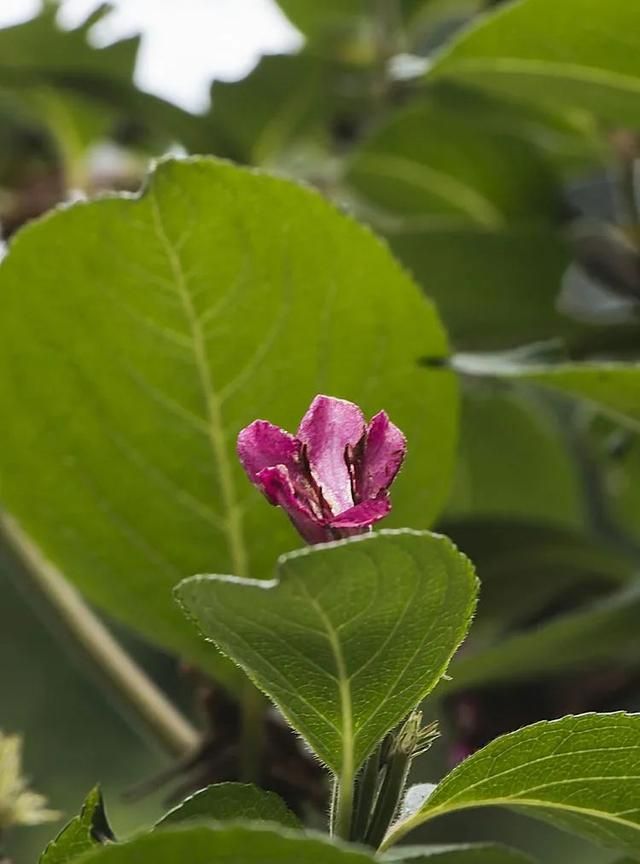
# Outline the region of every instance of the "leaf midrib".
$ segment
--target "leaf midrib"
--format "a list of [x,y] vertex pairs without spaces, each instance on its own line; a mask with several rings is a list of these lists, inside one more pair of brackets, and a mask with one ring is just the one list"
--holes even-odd
[[156,235],[165,253],[173,278],[173,282],[189,328],[190,342],[207,416],[207,435],[214,461],[217,465],[224,507],[223,530],[226,537],[232,566],[235,576],[248,577],[248,562],[242,522],[242,512],[237,501],[231,466],[226,447],[220,400],[216,394],[209,364],[205,337],[187,283],[179,255],[165,229],[155,187],[149,193]]
[[344,786],[351,786],[354,776],[354,744],[352,704],[350,678],[348,674],[339,636],[319,601],[311,595],[307,587],[302,580],[298,580],[303,592],[308,598],[323,624],[336,663],[337,679],[340,702],[342,737],[342,751],[340,783]]

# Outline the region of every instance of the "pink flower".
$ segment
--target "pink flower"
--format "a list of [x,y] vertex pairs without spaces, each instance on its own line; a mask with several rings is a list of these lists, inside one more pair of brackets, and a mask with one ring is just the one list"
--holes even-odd
[[362,533],[389,513],[391,507],[388,490],[400,468],[406,452],[406,438],[382,410],[367,425],[360,407],[347,401],[318,394],[303,418],[295,436],[264,420],[257,420],[240,432],[237,444],[239,458],[252,483],[260,489],[271,503],[284,509],[299,532],[310,543],[317,543]]

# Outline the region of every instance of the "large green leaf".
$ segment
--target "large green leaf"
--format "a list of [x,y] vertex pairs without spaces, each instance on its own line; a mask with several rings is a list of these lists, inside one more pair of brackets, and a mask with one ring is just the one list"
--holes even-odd
[[184,581],[177,590],[178,598],[206,635],[243,668],[257,684],[276,702],[293,727],[301,733],[321,759],[344,778],[351,777],[384,734],[400,722],[437,683],[467,631],[475,604],[476,581],[471,564],[447,538],[425,532],[387,531],[305,549],[280,558],[278,581],[262,583],[221,576],[201,576]]
[[456,394],[454,376],[419,369],[418,356],[446,351],[445,337],[434,310],[377,239],[310,190],[207,158],[161,164],[141,198],[117,197],[67,208],[21,232],[0,268],[0,366],[0,412],[13,420],[4,430],[0,464],[1,500],[45,553],[96,603],[160,644],[222,670],[172,600],[171,589],[184,575],[212,570],[257,578],[269,576],[277,555],[300,544],[287,519],[251,488],[235,457],[235,438],[241,427],[261,416],[293,430],[317,391],[354,399],[370,414],[384,407],[406,434],[410,445],[406,466],[395,487],[392,523],[426,527],[443,504],[451,470],[455,434]]
[[638,621],[640,617],[640,587],[636,585],[599,601],[503,639],[484,650],[462,656],[453,664],[451,672],[452,678],[446,685],[446,693],[506,681],[518,681],[567,672],[572,669],[593,669],[597,664],[635,662],[640,658],[638,639]]
[[640,364],[605,362],[564,363],[549,365],[522,362],[517,359],[517,352],[499,354],[458,354],[453,358],[452,365],[459,372],[471,375],[512,378],[532,382],[546,388],[580,398],[587,401],[635,431],[640,431]]
[[446,50],[430,70],[431,77],[448,76],[464,82],[538,102],[580,107],[616,122],[636,124],[640,116],[640,5],[626,0],[517,0],[480,19]]
[[300,824],[298,819],[286,806],[278,795],[250,784],[245,784],[228,782],[212,785],[197,792],[172,809],[160,820],[157,827],[189,821],[207,819],[215,820],[219,822],[233,820],[274,822],[292,828],[297,828]]
[[95,787],[88,795],[78,816],[74,817],[46,847],[39,860],[39,864],[69,864],[84,853],[114,838],[106,817],[102,796],[99,787]]
[[403,862],[411,862],[411,864],[532,864],[532,859],[523,853],[503,846],[488,844],[471,845],[419,847],[402,847],[395,849],[384,855],[382,860],[399,863]]
[[333,843],[320,835],[305,835],[287,831],[278,832],[249,824],[230,826],[189,826],[168,828],[141,836],[128,842],[104,847],[79,859],[78,864],[140,864],[146,862],[157,864],[303,864],[371,864],[373,858],[364,851]]
[[618,713],[571,716],[552,722],[544,721],[498,738],[463,762],[441,781],[420,811],[394,828],[387,842],[394,842],[413,828],[438,816],[472,807],[503,805],[546,821],[600,843],[637,854],[640,848],[640,716]]

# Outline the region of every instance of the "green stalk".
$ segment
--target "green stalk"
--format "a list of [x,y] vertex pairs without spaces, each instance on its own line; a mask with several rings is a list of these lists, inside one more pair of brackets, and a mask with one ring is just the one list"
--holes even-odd
[[261,763],[263,751],[265,708],[263,696],[248,678],[244,685],[241,702],[242,710],[242,727],[240,765],[240,778],[244,783],[253,782],[259,784],[261,775]]
[[376,849],[380,846],[396,814],[405,785],[411,761],[411,754],[406,752],[398,751],[394,755],[385,775],[365,839],[366,844]]
[[102,678],[110,683],[162,745],[173,757],[184,757],[194,753],[200,742],[199,733],[119,644],[76,591],[63,576],[42,554],[13,518],[6,514],[0,514],[0,533],[19,562],[54,609],[69,633],[99,669]]
[[383,765],[381,757],[381,752],[384,746],[384,741],[366,761],[356,780],[354,812],[350,838],[354,842],[363,841],[366,835],[379,786]]
[[354,789],[353,778],[342,778],[338,784],[335,811],[335,815],[333,821],[333,835],[344,840],[349,840],[351,832],[351,825],[353,813]]

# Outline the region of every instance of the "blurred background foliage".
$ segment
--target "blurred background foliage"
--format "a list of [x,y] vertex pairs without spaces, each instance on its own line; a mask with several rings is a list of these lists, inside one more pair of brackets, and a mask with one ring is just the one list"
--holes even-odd
[[[212,154],[306,181],[375,229],[437,305],[455,352],[475,352],[507,352],[519,362],[634,360],[638,355],[640,293],[639,100],[628,93],[571,82],[492,74],[489,64],[465,65],[465,51],[475,38],[477,56],[539,57],[572,60],[572,29],[602,0],[563,0],[562,27],[540,31],[546,10],[558,0],[530,0],[501,17],[495,37],[478,28],[446,54],[446,45],[501,3],[476,0],[280,0],[281,9],[305,38],[299,53],[267,56],[241,81],[212,83],[211,108],[198,116],[140,90],[134,83],[138,38],[96,49],[87,37],[108,9],[101,8],[76,30],[61,30],[53,1],[28,22],[0,30],[0,226],[5,242],[25,223],[66,200],[111,190],[137,191],[152,159],[167,152]],[[463,368],[459,458],[448,506],[439,523],[475,561],[484,586],[478,621],[440,702],[449,746],[415,768],[418,779],[432,778],[450,760],[521,724],[574,711],[638,707],[638,562],[640,558],[640,447],[635,426],[598,416],[589,404],[517,376],[467,374]],[[9,554],[1,562],[0,728],[24,732],[26,768],[37,788],[69,816],[95,781],[101,779],[115,828],[125,833],[156,817],[164,790],[133,804],[123,802],[122,791],[161,771],[166,762],[79,662]],[[437,825],[441,838],[497,837],[538,852],[547,862],[611,860],[605,854],[512,816],[483,814]],[[173,661],[126,634],[121,636],[151,674],[189,709],[188,687]],[[15,832],[8,847],[17,862],[33,861],[53,830],[46,827]],[[612,45],[640,26],[635,4],[615,1],[609,10]],[[640,52],[618,50],[615,71],[640,82]],[[447,359],[427,356],[420,361],[436,367]]]

